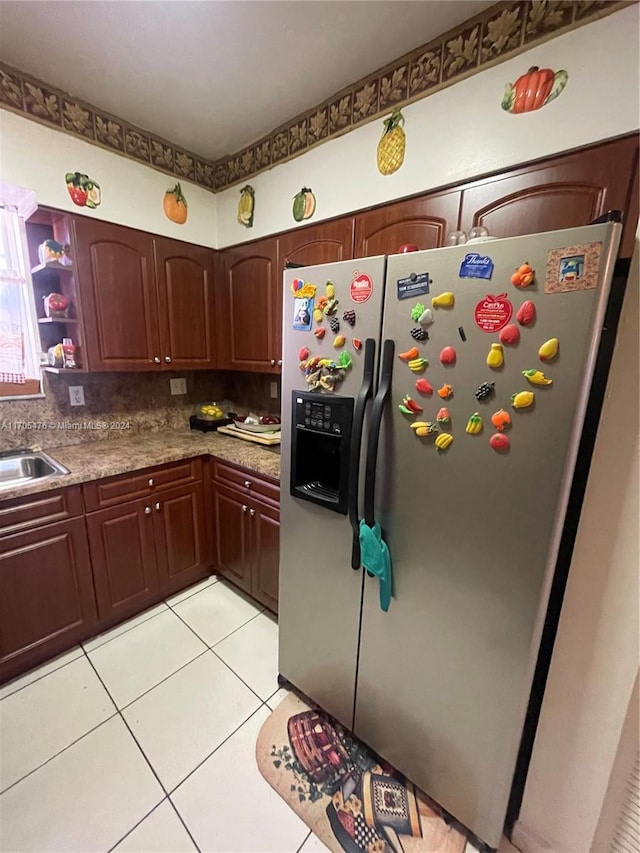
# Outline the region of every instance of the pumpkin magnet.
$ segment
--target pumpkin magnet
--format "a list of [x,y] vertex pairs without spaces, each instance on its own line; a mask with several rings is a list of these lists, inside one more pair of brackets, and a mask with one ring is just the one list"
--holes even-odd
[[182,191],[180,183],[177,183],[173,186],[166,190],[163,199],[163,209],[166,216],[169,220],[177,224],[185,224],[188,217],[188,208],[186,199]]
[[507,83],[501,104],[502,109],[510,113],[517,114],[537,110],[549,103],[559,96],[564,89],[568,81],[568,73],[565,69],[554,72],[551,68],[540,68],[536,66],[532,66],[512,84]]
[[255,193],[254,188],[248,184],[240,189],[240,199],[238,203],[237,220],[239,224],[250,229],[253,225],[255,202]]

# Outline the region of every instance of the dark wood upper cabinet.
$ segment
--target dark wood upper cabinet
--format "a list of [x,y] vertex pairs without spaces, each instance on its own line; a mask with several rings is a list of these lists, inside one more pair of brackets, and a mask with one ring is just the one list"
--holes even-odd
[[397,253],[400,246],[404,244],[416,244],[420,250],[436,248],[444,245],[448,233],[457,229],[460,204],[460,193],[456,191],[431,194],[390,204],[355,215],[355,258]]
[[269,238],[240,247],[224,250],[222,279],[217,287],[218,365],[223,368],[262,372],[279,371],[277,361],[280,357],[277,347],[276,327],[279,323],[277,292],[277,239]]
[[84,519],[79,517],[0,537],[0,681],[4,681],[91,635],[97,622],[96,606]]
[[153,241],[151,235],[105,222],[78,216],[74,222],[77,275],[80,289],[85,332],[86,364],[91,371],[115,371],[148,370],[161,355],[154,270]]
[[174,369],[192,369],[211,368],[215,366],[214,317],[213,299],[214,255],[212,250],[163,238],[155,238],[154,243],[159,313],[161,325],[162,359]]
[[625,138],[619,140],[514,170],[503,176],[495,176],[463,187],[460,228],[468,232],[473,225],[485,225],[491,236],[508,237],[587,225],[591,221],[609,209],[619,209],[625,212],[625,218],[620,256],[627,257],[632,254],[637,220],[638,138]]

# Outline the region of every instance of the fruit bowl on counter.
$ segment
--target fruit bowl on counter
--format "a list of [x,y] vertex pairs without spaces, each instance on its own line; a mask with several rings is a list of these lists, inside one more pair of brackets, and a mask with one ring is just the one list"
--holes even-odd
[[246,416],[234,415],[233,422],[238,429],[250,432],[258,433],[279,432],[281,429],[281,422],[279,417],[270,415],[260,416],[250,414]]
[[227,425],[233,423],[233,418],[225,414],[221,407],[214,403],[205,403],[198,406],[195,413],[189,417],[190,428],[206,432],[218,430],[218,427]]

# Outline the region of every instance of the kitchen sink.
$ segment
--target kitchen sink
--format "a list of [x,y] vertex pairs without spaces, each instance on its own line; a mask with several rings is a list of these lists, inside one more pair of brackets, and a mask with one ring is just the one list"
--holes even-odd
[[69,470],[41,451],[25,450],[0,452],[0,492],[36,482],[41,482],[68,474]]

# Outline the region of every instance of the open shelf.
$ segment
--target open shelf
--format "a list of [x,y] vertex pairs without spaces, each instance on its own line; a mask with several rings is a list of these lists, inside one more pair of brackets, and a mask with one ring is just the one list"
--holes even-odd
[[43,372],[51,373],[56,374],[85,374],[89,372],[88,370],[80,368],[60,368],[52,366],[43,366],[42,368]]
[[46,317],[44,318],[38,318],[38,324],[50,324],[54,323],[65,324],[75,324],[79,322],[78,319],[68,318],[60,318]]
[[39,264],[31,269],[31,274],[34,275],[45,270],[49,271],[68,272],[73,272],[73,264],[63,264],[58,261],[50,261],[48,262]]

